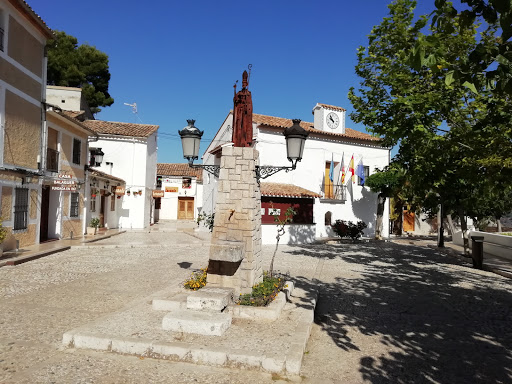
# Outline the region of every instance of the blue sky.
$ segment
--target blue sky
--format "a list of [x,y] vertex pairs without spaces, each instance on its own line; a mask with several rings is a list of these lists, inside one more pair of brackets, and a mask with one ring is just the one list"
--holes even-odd
[[[96,119],[115,121],[140,122],[125,103],[137,103],[139,117],[143,123],[160,125],[158,162],[183,162],[181,146],[177,131],[186,125],[186,119],[195,118],[197,127],[205,131],[201,148],[202,153],[232,107],[233,85],[247,67],[252,64],[250,85],[255,113],[313,121],[312,109],[317,102],[340,106],[353,111],[347,96],[349,88],[359,84],[354,72],[357,46],[367,45],[367,35],[387,14],[387,0],[344,1],[290,1],[286,0],[236,1],[111,1],[26,0],[52,29],[61,30],[76,37],[80,44],[88,43],[109,55],[111,79],[109,90],[116,103],[97,114]],[[420,0],[417,10],[418,14],[429,13],[434,9],[434,0]],[[364,127],[351,122],[347,115],[347,127],[365,131]]]

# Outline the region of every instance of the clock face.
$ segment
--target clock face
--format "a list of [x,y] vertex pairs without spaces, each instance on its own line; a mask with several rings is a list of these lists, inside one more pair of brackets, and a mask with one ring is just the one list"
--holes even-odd
[[327,126],[332,129],[336,129],[339,125],[339,118],[337,114],[333,112],[331,112],[327,115],[326,120]]

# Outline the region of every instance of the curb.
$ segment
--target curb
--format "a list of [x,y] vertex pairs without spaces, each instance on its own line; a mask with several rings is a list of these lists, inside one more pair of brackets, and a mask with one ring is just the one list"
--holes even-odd
[[[470,263],[471,257],[467,257],[460,253],[452,249],[440,248],[434,245],[428,244],[427,247],[438,251],[442,253],[447,255],[452,256],[468,264]],[[512,279],[512,273],[495,267],[493,267],[487,264],[483,264],[483,270],[494,273],[503,277]],[[470,268],[473,269],[475,268]]]
[[53,250],[39,252],[31,255],[23,256],[15,257],[17,258],[8,259],[0,263],[0,267],[7,266],[13,266],[17,265],[34,260],[47,256],[60,252],[67,250],[71,248],[71,246],[61,246],[63,247],[51,249]]

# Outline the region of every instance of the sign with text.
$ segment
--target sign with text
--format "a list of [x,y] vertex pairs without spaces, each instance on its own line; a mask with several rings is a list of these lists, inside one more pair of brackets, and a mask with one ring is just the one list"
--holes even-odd
[[178,192],[178,187],[165,187],[165,192],[176,193]]
[[122,196],[120,195],[125,195],[125,188],[122,186],[116,186],[115,189],[115,195]]
[[72,185],[74,186],[57,185],[53,185],[51,189],[57,191],[70,191],[74,192],[77,190],[76,186]]
[[164,191],[162,190],[153,190],[153,198],[160,198],[164,197]]

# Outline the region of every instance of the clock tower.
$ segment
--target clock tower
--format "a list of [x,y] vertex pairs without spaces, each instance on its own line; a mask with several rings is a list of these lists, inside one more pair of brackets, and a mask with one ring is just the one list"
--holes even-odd
[[343,108],[335,106],[325,104],[317,103],[312,112],[314,116],[314,128],[322,131],[343,134],[345,133],[345,116],[346,110]]

